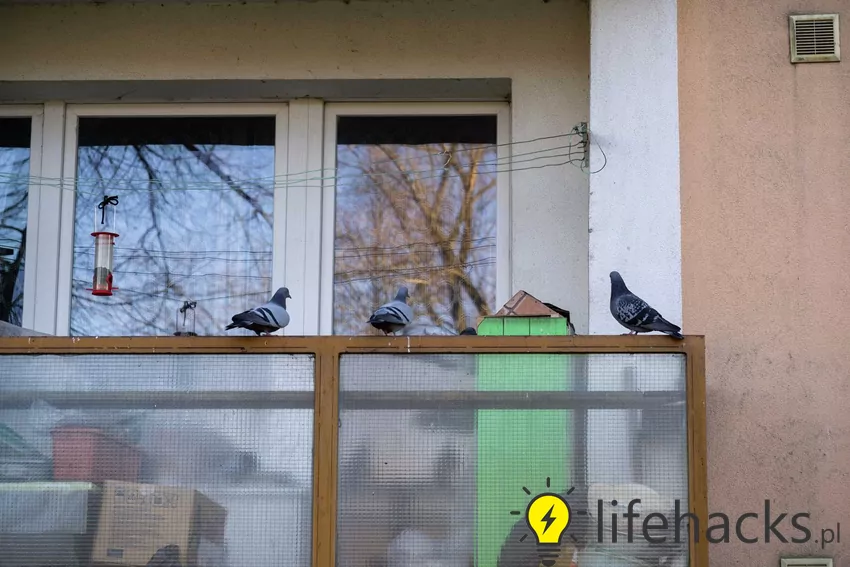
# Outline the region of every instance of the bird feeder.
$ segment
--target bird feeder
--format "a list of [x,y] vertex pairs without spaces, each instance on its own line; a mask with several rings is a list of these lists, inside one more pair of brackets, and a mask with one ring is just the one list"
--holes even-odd
[[118,196],[105,196],[95,209],[94,230],[91,234],[95,239],[95,250],[93,284],[93,288],[86,288],[96,296],[111,296],[113,291],[119,289],[113,286],[113,270],[114,241],[119,235],[116,231],[116,207],[118,203]]
[[[195,309],[197,305],[197,301],[184,301],[183,306],[179,308],[176,314],[175,329],[174,336],[198,336],[195,330]],[[180,318],[182,313],[182,323],[181,325]]]

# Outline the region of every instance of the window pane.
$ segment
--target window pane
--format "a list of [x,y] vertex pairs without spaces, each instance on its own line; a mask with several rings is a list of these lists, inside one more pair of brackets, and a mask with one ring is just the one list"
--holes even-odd
[[495,308],[496,270],[496,116],[407,116],[357,117],[339,117],[337,128],[337,180],[335,205],[334,334],[381,333],[365,323],[373,310],[393,297],[401,284],[409,288],[415,323],[458,332]]
[[[688,508],[688,478],[686,368],[684,355],[651,354],[625,355],[517,354],[447,355],[343,354],[340,359],[339,499],[337,533],[338,565],[349,567],[435,565],[443,567],[512,567],[541,565],[536,535],[525,521],[529,504],[539,493],[560,494],[570,508],[570,520],[561,539],[557,566],[613,566],[686,565],[689,549],[686,520],[677,533],[675,516]],[[643,502],[630,539],[622,513],[633,498]],[[641,531],[641,523],[651,512],[665,515],[667,530]],[[617,541],[611,538],[612,500],[621,502]],[[542,508],[534,525],[541,529]],[[597,522],[605,522],[601,539]],[[653,543],[652,538],[667,538],[665,543]]]
[[[200,335],[220,335],[233,314],[268,299],[271,289],[275,117],[216,117],[134,118],[81,118],[79,122],[78,165],[71,329],[71,335],[168,335],[177,331],[192,331],[178,311],[186,301],[196,301],[194,332]],[[92,296],[95,254],[93,232],[103,217],[97,207],[106,195],[119,197],[116,215],[118,237],[114,249],[113,285],[119,289],[111,296]],[[252,334],[237,329],[231,334]]]
[[[123,355],[0,356],[0,528],[3,565],[81,566],[108,564],[132,566],[173,565],[279,567],[309,567],[311,561],[314,362],[312,355]],[[150,561],[155,552],[171,543],[180,546],[181,562]],[[198,502],[196,519],[190,520],[191,502]]]
[[25,247],[28,207],[28,191],[30,171],[31,117],[0,117],[0,321],[22,326],[22,321],[25,260]]

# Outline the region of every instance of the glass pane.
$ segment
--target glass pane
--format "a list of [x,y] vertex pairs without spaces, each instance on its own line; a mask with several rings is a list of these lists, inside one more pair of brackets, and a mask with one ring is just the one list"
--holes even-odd
[[[0,543],[5,565],[84,566],[103,563],[141,567],[169,545],[178,545],[182,566],[221,567],[249,564],[257,567],[310,566],[312,541],[313,357],[308,355],[4,355],[0,361],[0,519]],[[151,565],[179,565],[154,560]]]
[[457,332],[475,324],[478,316],[490,313],[495,307],[496,270],[495,266],[497,153],[496,142],[497,116],[402,116],[356,117],[339,117],[337,128],[337,180],[335,205],[334,334],[381,334],[366,323],[374,309],[393,298],[400,284],[408,286],[415,324],[406,333]]
[[[533,531],[526,522],[528,506],[536,496],[546,492],[558,494],[569,508],[569,523],[556,550],[556,565],[659,565],[659,557],[668,557],[670,565],[688,565],[687,523],[677,545],[674,541],[676,501],[684,512],[688,509],[685,359],[680,355],[570,355],[548,354],[484,355],[357,355],[343,355],[340,362],[340,408],[338,546],[339,565],[347,567],[387,566],[504,567],[540,565],[539,532],[545,533],[544,508],[532,519]],[[611,512],[625,512],[630,500],[641,498],[631,544],[627,540],[625,519],[619,517],[617,542],[611,541]],[[663,546],[644,539],[641,528],[644,517],[657,510],[667,518],[669,531],[650,529],[649,538],[670,536]],[[603,538],[598,539],[598,522],[603,521]],[[612,509],[611,500],[618,500],[620,507]]]
[[28,191],[30,172],[31,117],[0,117],[0,321],[22,326],[25,261],[25,249],[28,208]]
[[[194,332],[200,335],[221,335],[233,314],[267,300],[271,295],[275,117],[136,117],[132,118],[80,118],[78,136],[78,171],[71,322],[71,335],[168,335],[178,332]],[[119,289],[111,296],[92,296],[95,255],[93,232],[106,220],[98,206],[106,195],[117,195],[120,201],[114,209],[117,236],[114,248],[113,285]],[[195,302],[193,330],[178,311],[186,301]],[[241,329],[230,334],[252,334]]]

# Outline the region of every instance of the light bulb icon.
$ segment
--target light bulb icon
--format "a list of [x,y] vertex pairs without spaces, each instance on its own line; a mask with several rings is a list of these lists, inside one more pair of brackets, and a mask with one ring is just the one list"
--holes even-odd
[[[561,552],[561,541],[572,519],[573,510],[566,501],[575,490],[573,486],[562,494],[547,491],[536,495],[532,498],[525,511],[525,522],[536,537],[538,554],[540,561],[544,567],[553,567]],[[588,516],[587,510],[578,509],[574,512],[580,516]],[[513,517],[522,515],[522,510],[511,510],[510,513]],[[526,495],[530,496],[534,493],[523,485],[522,490]],[[546,488],[551,490],[551,477],[546,477]],[[527,533],[519,538],[518,542],[523,543],[529,537]],[[577,546],[579,541],[574,534],[568,535]],[[585,495],[584,498],[579,497],[578,501],[587,500]]]
[[538,541],[538,554],[544,567],[553,567],[560,551],[560,541],[571,520],[571,512],[569,506],[562,496],[548,492],[537,495],[529,504],[526,513],[526,521],[529,527],[534,533]]

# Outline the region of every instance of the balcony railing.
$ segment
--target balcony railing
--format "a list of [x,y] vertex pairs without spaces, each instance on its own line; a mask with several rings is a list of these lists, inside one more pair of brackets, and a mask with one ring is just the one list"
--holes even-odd
[[[170,542],[180,545],[184,565],[358,567],[375,566],[516,567],[535,564],[545,550],[536,543],[546,522],[527,507],[536,494],[559,493],[569,506],[570,521],[555,551],[557,565],[588,567],[619,565],[708,565],[704,365],[704,339],[694,335],[678,341],[663,336],[471,337],[274,337],[116,338],[21,337],[0,339],[0,524],[0,542],[11,532],[19,564],[57,564],[55,554],[73,556],[74,564],[145,565],[155,551]],[[690,512],[700,519],[696,543],[684,519],[675,542],[677,517]],[[635,518],[624,517],[634,499]],[[178,496],[192,505],[181,509]]]

